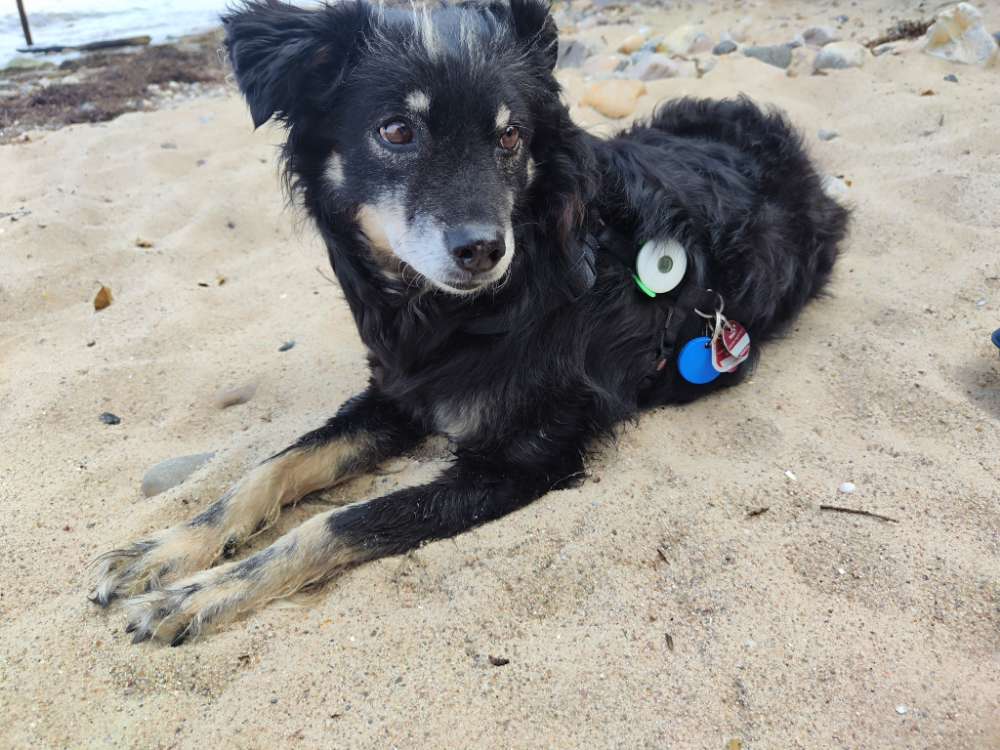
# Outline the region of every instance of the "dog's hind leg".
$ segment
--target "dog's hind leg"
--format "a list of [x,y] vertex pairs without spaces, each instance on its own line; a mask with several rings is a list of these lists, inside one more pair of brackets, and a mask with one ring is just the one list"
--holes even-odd
[[159,586],[162,579],[185,576],[209,566],[221,556],[231,556],[239,544],[276,521],[282,507],[295,502],[307,494],[336,484],[373,467],[380,461],[399,453],[419,440],[421,433],[397,408],[370,389],[346,403],[326,425],[302,437],[293,445],[259,465],[220,499],[189,521],[167,529],[125,548],[109,552],[98,559],[98,580],[90,599],[104,607],[117,597],[133,595]]
[[556,487],[564,486],[579,476],[583,461],[577,449],[546,461],[543,467],[534,456],[531,461],[499,461],[495,458],[459,454],[459,459],[431,484],[403,489],[373,500],[353,504],[315,516],[276,541],[273,545],[243,560],[214,568],[127,601],[128,627],[136,642],[154,638],[176,645],[199,634],[207,626],[222,623],[274,599],[286,596],[305,586],[332,577],[348,565],[404,552],[430,540],[448,537],[515,510]]

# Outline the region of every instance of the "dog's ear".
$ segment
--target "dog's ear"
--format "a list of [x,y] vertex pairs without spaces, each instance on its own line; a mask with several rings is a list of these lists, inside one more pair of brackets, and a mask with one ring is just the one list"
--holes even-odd
[[350,0],[309,11],[277,0],[248,0],[222,17],[225,31],[225,45],[240,89],[248,103],[255,128],[261,126],[274,115],[288,123],[315,105],[317,97],[330,94],[343,77],[358,39],[370,23],[371,9],[363,0]]
[[548,0],[509,0],[510,12],[514,30],[518,39],[541,58],[548,71],[554,70],[558,56],[558,32],[555,22],[550,13],[550,5]]

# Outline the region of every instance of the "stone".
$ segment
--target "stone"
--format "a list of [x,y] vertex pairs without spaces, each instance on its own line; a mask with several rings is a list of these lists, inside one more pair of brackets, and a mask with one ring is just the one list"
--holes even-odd
[[985,28],[980,11],[970,3],[963,2],[938,13],[933,24],[928,30],[925,39],[924,51],[930,55],[953,62],[988,67],[998,56],[998,42]]
[[677,28],[665,36],[657,51],[677,55],[686,55],[709,51],[712,47],[711,38],[702,30],[693,26],[685,25]]
[[588,58],[581,69],[584,74],[590,76],[605,76],[615,72],[623,70],[628,65],[628,58],[617,54],[607,54],[603,55],[598,55]]
[[950,82],[954,83],[958,83],[959,79],[953,74],[949,74],[945,76],[944,75],[944,80]]
[[725,37],[740,43],[745,42],[748,37],[750,27],[753,20],[751,16],[743,16],[737,23],[730,27],[726,33]]
[[840,135],[837,131],[825,129],[820,129],[817,134],[818,138],[823,141],[830,141],[838,137]]
[[634,112],[638,100],[646,91],[645,84],[640,81],[630,80],[608,80],[593,83],[587,88],[580,103],[591,107],[605,116],[616,119],[626,117]]
[[236,405],[245,403],[251,399],[255,394],[258,384],[255,380],[246,384],[239,386],[221,388],[215,395],[213,402],[218,408],[223,409]]
[[629,78],[644,81],[672,78],[680,76],[680,64],[665,55],[658,53],[650,53],[642,56],[626,70],[626,74]]
[[146,497],[152,497],[180,484],[198,469],[214,457],[214,452],[181,456],[163,461],[150,468],[143,477],[141,485],[142,494]]
[[16,56],[8,62],[6,66],[1,70],[4,72],[9,72],[29,70],[56,69],[56,65],[52,62],[32,57],[24,56]]
[[852,201],[850,194],[850,188],[844,180],[838,177],[831,175],[826,175],[821,182],[822,189],[827,196],[843,205],[850,205]]
[[803,32],[802,36],[805,43],[810,46],[817,47],[822,47],[832,42],[838,41],[841,39],[834,28],[826,26],[818,26],[810,28]]
[[625,38],[617,50],[622,53],[629,54],[636,52],[646,43],[646,38],[640,34],[632,34]]
[[579,40],[575,39],[570,39],[560,43],[558,51],[557,68],[579,68],[590,55],[590,51],[586,44]]
[[838,491],[842,494],[851,494],[855,492],[856,488],[855,484],[851,482],[844,482],[838,486]]
[[819,52],[814,63],[814,70],[833,69],[843,69],[862,66],[868,54],[867,50],[863,45],[853,42],[832,42],[823,47]]
[[738,49],[738,45],[733,40],[722,40],[712,48],[712,54],[720,56],[729,54]]
[[762,46],[746,47],[742,50],[744,55],[761,61],[768,64],[784,69],[788,67],[792,59],[792,49],[786,45],[774,45],[772,46]]
[[107,425],[117,425],[121,423],[121,418],[113,413],[109,412],[104,412],[99,415],[99,420],[103,423]]

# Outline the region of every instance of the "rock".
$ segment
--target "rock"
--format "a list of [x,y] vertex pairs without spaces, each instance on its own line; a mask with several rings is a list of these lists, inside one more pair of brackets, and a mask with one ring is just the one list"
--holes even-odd
[[845,482],[838,486],[838,491],[842,494],[851,494],[855,492],[856,486],[851,482]]
[[290,350],[295,347],[296,343],[294,340],[288,340],[281,344],[278,349],[279,352],[285,352]]
[[751,16],[744,16],[725,33],[724,37],[740,43],[746,41],[749,33],[750,26],[753,20]]
[[813,62],[812,48],[802,46],[800,47],[791,49],[791,61],[786,70],[787,77],[796,77],[811,74]]
[[868,53],[867,49],[860,44],[853,42],[832,42],[823,47],[819,52],[814,63],[814,70],[833,69],[843,69],[862,66]]
[[31,57],[25,56],[16,56],[8,62],[6,66],[1,70],[4,72],[10,72],[28,70],[54,69],[57,66],[52,62]]
[[746,47],[742,50],[744,55],[783,69],[788,67],[792,59],[792,49],[786,45],[774,45],[772,46],[760,46]]
[[657,51],[678,55],[686,55],[709,51],[712,47],[711,38],[702,30],[696,27],[685,25],[677,28],[668,34],[659,46]]
[[807,45],[815,47],[822,47],[832,42],[838,41],[840,38],[835,29],[827,26],[817,26],[807,29],[802,35],[803,39]]
[[738,46],[733,40],[722,40],[712,48],[712,54],[720,56],[729,54],[736,50]]
[[679,63],[660,53],[650,53],[642,56],[626,70],[626,74],[629,78],[644,81],[678,77],[679,73]]
[[584,74],[590,76],[606,76],[610,74],[624,69],[628,63],[628,59],[621,55],[615,54],[608,54],[593,56],[586,60],[581,69]]
[[242,386],[230,387],[225,387],[219,390],[215,395],[213,401],[218,408],[223,409],[236,405],[245,403],[251,399],[255,394],[258,384],[255,380]]
[[836,176],[828,175],[822,179],[822,188],[825,194],[842,205],[850,205],[851,201],[850,192],[850,188],[844,180]]
[[632,34],[625,38],[617,51],[627,54],[633,53],[639,50],[646,42],[645,36],[638,34]]
[[590,55],[590,51],[586,44],[577,39],[571,39],[559,45],[557,65],[558,68],[579,68]]
[[596,82],[588,86],[580,103],[591,107],[600,113],[611,118],[621,118],[632,114],[635,109],[638,100],[646,91],[646,87],[641,81],[629,80],[610,80]]
[[141,487],[142,492],[145,497],[152,497],[180,484],[198,469],[214,457],[214,452],[181,456],[163,461],[150,468],[143,477]]
[[825,129],[820,129],[817,134],[818,138],[823,141],[830,141],[838,137],[840,135],[837,131]]
[[846,15],[837,15],[833,20],[840,24],[845,24],[850,18]]
[[908,707],[902,704],[895,707],[896,713],[900,715],[904,715],[908,713]]
[[99,420],[103,423],[107,425],[117,425],[121,423],[121,418],[114,414],[109,412],[105,412],[99,415]]
[[945,76],[944,75],[944,80],[949,82],[958,83],[959,81],[957,77],[953,74],[949,74]]
[[934,23],[927,32],[924,50],[927,54],[954,62],[984,66],[990,65],[997,56],[998,42],[985,28],[980,11],[969,3],[962,2],[955,6],[942,11],[937,15]]

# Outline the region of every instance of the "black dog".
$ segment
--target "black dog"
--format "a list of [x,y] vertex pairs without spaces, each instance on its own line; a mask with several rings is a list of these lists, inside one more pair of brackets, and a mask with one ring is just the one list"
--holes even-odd
[[[104,556],[94,599],[102,604],[125,596],[136,641],[154,637],[177,644],[215,623],[333,575],[347,565],[399,553],[499,517],[581,477],[588,446],[645,407],[688,400],[739,380],[748,363],[731,366],[710,383],[684,373],[684,346],[705,332],[726,329],[713,304],[746,327],[755,346],[779,331],[824,287],[847,224],[847,212],[826,196],[796,134],[780,116],[763,112],[747,100],[673,102],[644,123],[606,142],[589,136],[572,123],[554,77],[558,31],[542,0],[494,0],[426,10],[388,9],[353,0],[314,11],[271,2],[248,2],[225,18],[228,53],[257,127],[275,115],[288,129],[284,157],[290,185],[316,223],[371,359],[371,382],[326,424],[267,461],[195,519]],[[408,449],[431,432],[446,433],[454,442],[455,461],[436,481],[316,516],[263,550],[239,562],[209,568],[304,495],[342,481]],[[679,242],[688,266],[680,286],[651,300],[634,278],[636,252],[646,241]],[[695,341],[694,354],[707,358],[705,341]]]

